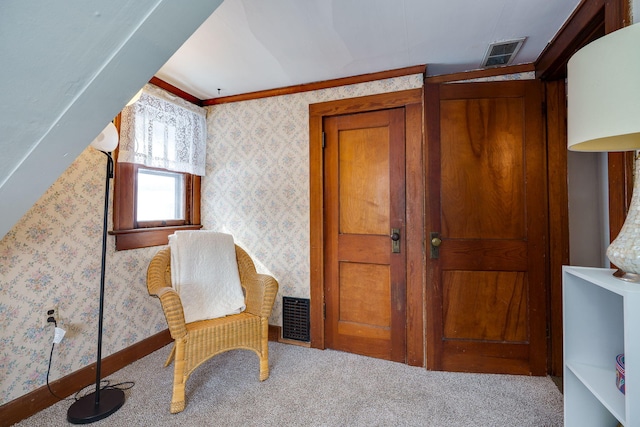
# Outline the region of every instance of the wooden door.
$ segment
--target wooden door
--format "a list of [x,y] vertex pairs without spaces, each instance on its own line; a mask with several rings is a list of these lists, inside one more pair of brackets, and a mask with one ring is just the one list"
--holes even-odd
[[436,370],[543,375],[546,371],[546,297],[547,214],[545,144],[542,128],[541,87],[538,81],[428,85],[425,90],[428,134],[427,199],[427,258],[427,367]]
[[[405,332],[405,290],[406,286],[404,230],[405,226],[405,159],[404,108],[325,118],[324,122],[325,142],[324,156],[325,280],[325,344],[330,348],[385,359],[404,362],[406,357]],[[398,233],[397,252],[393,252],[393,228]]]

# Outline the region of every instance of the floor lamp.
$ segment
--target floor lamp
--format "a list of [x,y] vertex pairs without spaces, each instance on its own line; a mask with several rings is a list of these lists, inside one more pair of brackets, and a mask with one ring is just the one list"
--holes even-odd
[[[606,35],[582,48],[569,60],[567,69],[568,95],[568,111],[567,115],[568,137],[568,149],[578,151],[601,151],[608,152],[640,150],[640,55],[638,50],[640,45],[640,24],[634,24]],[[637,157],[633,194],[625,222],[617,237],[607,249],[607,257],[620,270],[615,276],[627,281],[640,282],[640,179],[640,161]]]
[[110,180],[113,176],[113,169],[114,165],[111,153],[116,147],[118,143],[118,133],[114,124],[110,122],[107,126],[91,144],[92,147],[104,153],[107,157],[105,192],[104,206],[102,251],[100,285],[98,335],[95,391],[75,401],[69,408],[67,414],[68,421],[74,424],[88,424],[106,418],[118,410],[125,402],[124,390],[110,388],[100,389],[101,374],[103,316],[105,281],[105,268],[107,237]]

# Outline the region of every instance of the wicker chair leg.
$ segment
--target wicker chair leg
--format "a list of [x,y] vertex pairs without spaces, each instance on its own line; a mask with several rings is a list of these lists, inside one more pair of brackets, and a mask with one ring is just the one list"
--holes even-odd
[[170,413],[175,414],[183,411],[185,407],[185,401],[183,400],[178,402],[173,402],[172,400],[170,407]]
[[175,355],[175,342],[172,347],[171,351],[165,362],[164,367],[168,367],[171,363],[172,362]]
[[262,335],[261,342],[261,351],[259,355],[260,362],[260,373],[259,380],[262,381],[266,380],[269,376],[269,363],[268,336],[268,319],[262,317],[261,322]]
[[268,356],[263,355],[259,357],[260,359],[260,371],[259,380],[262,381],[266,380],[269,376]]
[[187,379],[184,373],[185,368],[184,351],[184,347],[185,343],[176,341],[173,348],[172,353],[175,353],[174,375],[172,399],[170,407],[170,413],[177,413],[183,411],[185,407],[185,384]]

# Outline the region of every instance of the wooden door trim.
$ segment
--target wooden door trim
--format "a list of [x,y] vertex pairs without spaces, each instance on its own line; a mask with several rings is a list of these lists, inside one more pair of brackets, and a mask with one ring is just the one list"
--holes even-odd
[[311,346],[315,348],[325,348],[324,323],[323,309],[324,300],[323,171],[322,125],[324,117],[401,107],[405,107],[406,176],[406,232],[407,268],[406,343],[407,364],[415,366],[424,366],[424,273],[425,269],[423,244],[424,240],[424,180],[422,160],[423,145],[422,128],[422,88],[396,92],[313,104],[309,106],[310,208],[310,322]]
[[294,94],[305,92],[375,81],[392,78],[401,77],[417,74],[426,74],[427,65],[424,64],[395,69],[328,80],[263,90],[259,91],[202,100],[202,106],[217,105],[228,103],[259,99],[270,97]]
[[[426,83],[424,88],[425,140],[424,159],[427,194],[440,194],[440,181],[436,182],[426,179],[429,175],[440,176],[441,167],[440,162],[440,108],[428,108],[429,105],[440,105],[440,83]],[[436,335],[440,336],[443,326],[442,318],[433,307],[442,307],[442,294],[439,289],[429,289],[425,288],[425,306],[429,308],[426,312],[426,336],[431,337]],[[440,211],[440,197],[425,197],[425,220],[430,228],[425,223],[425,231],[441,230],[441,224],[440,215],[435,213]],[[442,347],[426,344],[426,367],[434,370],[433,362],[441,360]],[[440,284],[441,264],[437,263],[426,270],[426,282],[432,286]],[[436,141],[439,143],[429,145],[429,141]]]
[[[527,216],[531,214],[540,203],[545,204],[536,212],[539,216],[530,221],[528,239],[533,246],[529,248],[528,258],[529,262],[528,271],[529,283],[542,283],[541,292],[534,292],[530,296],[531,300],[536,299],[536,303],[530,301],[531,305],[543,309],[530,313],[530,324],[543,325],[539,330],[530,330],[529,347],[535,349],[544,348],[544,352],[538,353],[530,350],[530,368],[533,375],[542,375],[547,372],[548,348],[547,334],[548,324],[548,300],[549,266],[548,262],[549,246],[549,225],[548,176],[544,173],[548,171],[547,154],[547,144],[542,112],[542,104],[544,97],[544,87],[541,81],[537,80],[525,82],[525,106],[527,114],[525,129],[528,138],[526,146],[528,163],[540,165],[540,169],[532,170],[527,167],[527,182],[542,182],[541,186],[527,185]],[[535,266],[543,266],[543,271],[538,270]],[[543,238],[538,238],[538,234],[542,234]],[[539,193],[533,195],[534,190]]]
[[547,146],[547,159],[549,211],[549,218],[554,218],[549,223],[549,281],[548,286],[549,302],[547,308],[548,323],[550,331],[548,344],[549,348],[548,371],[551,375],[562,376],[563,367],[562,334],[562,266],[569,264],[569,234],[567,164],[566,94],[566,85],[564,80],[557,80],[545,83]]
[[583,0],[541,54],[536,62],[536,77],[545,80],[561,79],[566,77],[566,66],[569,59],[576,51],[588,43],[603,35],[631,24],[630,4],[628,0]]

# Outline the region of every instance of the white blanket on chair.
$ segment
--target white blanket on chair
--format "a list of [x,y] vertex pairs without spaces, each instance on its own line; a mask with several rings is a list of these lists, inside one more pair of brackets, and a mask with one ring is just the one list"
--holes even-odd
[[169,237],[169,245],[171,249],[171,277],[173,286],[180,296],[183,306],[186,323],[195,321],[223,317],[227,315],[239,313],[245,309],[244,297],[241,286],[236,257],[234,240],[231,235],[209,231],[178,231]]

